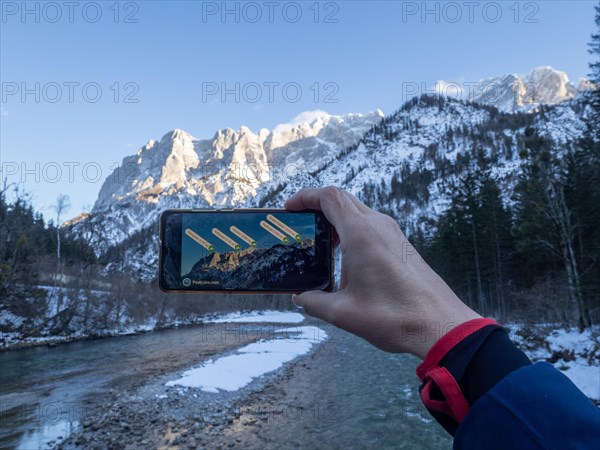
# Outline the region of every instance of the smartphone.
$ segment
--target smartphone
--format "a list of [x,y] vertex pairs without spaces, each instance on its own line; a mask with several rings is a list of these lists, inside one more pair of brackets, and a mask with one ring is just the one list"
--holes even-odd
[[164,292],[290,293],[311,290],[331,290],[333,286],[333,263],[332,228],[322,212],[309,210],[294,212],[281,209],[235,209],[231,210],[166,210],[160,216],[160,238],[159,285]]

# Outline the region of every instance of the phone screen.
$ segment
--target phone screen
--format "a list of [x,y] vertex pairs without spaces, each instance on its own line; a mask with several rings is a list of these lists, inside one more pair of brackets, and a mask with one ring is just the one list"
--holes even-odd
[[321,212],[312,211],[292,212],[281,210],[186,211],[170,210],[161,214],[161,235],[160,284],[162,289],[168,291],[192,291],[295,292],[314,289],[327,289],[331,288],[332,268],[331,227]]

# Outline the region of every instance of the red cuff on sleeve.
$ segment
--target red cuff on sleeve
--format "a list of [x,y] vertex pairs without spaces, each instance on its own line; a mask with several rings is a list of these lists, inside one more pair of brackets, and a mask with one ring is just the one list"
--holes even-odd
[[[459,423],[463,420],[469,410],[469,406],[457,382],[452,376],[448,370],[443,367],[439,367],[439,362],[454,346],[467,337],[485,326],[498,325],[495,320],[484,318],[478,318],[466,322],[454,328],[439,339],[429,351],[424,360],[417,368],[417,376],[423,384],[420,392],[421,400],[428,409],[442,413],[451,417]],[[431,392],[434,385],[438,386],[444,397],[444,401],[432,399]]]

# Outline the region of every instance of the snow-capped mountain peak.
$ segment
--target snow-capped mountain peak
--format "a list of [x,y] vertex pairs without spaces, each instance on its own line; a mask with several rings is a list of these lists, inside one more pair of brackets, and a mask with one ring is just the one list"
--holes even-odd
[[[577,96],[579,91],[573,84],[565,72],[557,70],[549,66],[536,67],[527,74],[507,74],[480,80],[476,85],[471,100],[475,102],[492,105],[505,112],[513,112],[521,110],[530,110],[540,104],[557,104],[571,99]],[[580,81],[579,86],[584,90],[592,86]]]
[[[463,101],[472,99],[427,95],[410,99],[392,115],[385,117],[380,110],[365,114],[332,115],[320,110],[303,113],[271,130],[261,129],[256,133],[244,125],[237,131],[230,128],[219,130],[209,139],[198,139],[183,130],[174,129],[158,140],[150,140],[133,155],[126,157],[120,167],[106,179],[91,213],[68,223],[72,231],[81,234],[93,244],[100,255],[111,246],[127,249],[122,263],[142,272],[145,279],[154,278],[157,259],[156,225],[159,213],[166,208],[176,208],[281,206],[285,199],[302,187],[336,185],[345,188],[372,206],[403,220],[407,234],[439,215],[447,205],[444,187],[452,178],[460,177],[477,151],[484,151],[493,161],[499,185],[508,198],[519,173],[525,130],[532,127],[560,148],[566,148],[582,136],[585,129],[585,96],[579,96],[565,73],[546,67],[539,67],[524,75],[507,74],[483,81],[496,86],[501,95],[492,102],[484,96],[477,102]],[[479,103],[491,103],[504,112],[531,112],[527,114],[504,114]],[[538,112],[544,110],[543,121]]]
[[[537,103],[556,104],[572,98],[576,95],[576,90],[573,84],[569,80],[568,76],[565,72],[556,70],[549,66],[544,66],[533,69],[530,73],[523,77],[525,86],[529,85],[534,87],[532,94],[531,103]],[[528,99],[524,99],[526,102]]]
[[263,128],[256,134],[248,126],[242,126],[238,131],[228,128],[217,131],[211,139],[201,140],[179,128],[166,133],[160,140],[150,140],[133,155],[124,158],[121,165],[105,180],[91,213],[84,221],[102,221],[106,244],[118,243],[132,233],[155,222],[161,210],[170,207],[204,207],[245,205],[266,184],[280,182],[293,173],[314,171],[335,158],[341,150],[358,142],[367,131],[382,120],[383,113],[378,110],[368,114],[331,115],[323,111],[313,111],[300,114],[285,125],[280,125],[271,131]]

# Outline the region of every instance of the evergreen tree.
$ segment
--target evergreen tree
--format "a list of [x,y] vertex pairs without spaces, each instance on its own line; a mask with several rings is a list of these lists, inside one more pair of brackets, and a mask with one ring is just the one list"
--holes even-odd
[[537,134],[534,129],[526,129],[526,162],[523,169],[523,174],[516,188],[516,224],[517,248],[523,261],[529,262],[529,266],[533,265],[537,273],[532,274],[534,278],[546,273],[553,273],[557,262],[561,265],[567,280],[568,294],[572,305],[577,313],[578,328],[583,329],[592,324],[588,305],[581,288],[581,270],[576,245],[577,219],[567,194],[572,185],[569,175],[564,163],[558,158],[550,142]]
[[[0,311],[6,310],[16,315],[27,318],[22,331],[26,333],[35,330],[47,313],[48,299],[46,291],[40,287],[50,276],[54,275],[58,259],[56,249],[55,237],[60,231],[58,227],[51,223],[46,225],[41,215],[35,212],[26,194],[15,188],[12,196],[14,200],[9,202],[7,198],[9,188],[5,185],[0,192]],[[93,251],[85,241],[64,235],[61,239],[61,257],[65,265],[71,267],[80,264],[91,264],[94,260]]]
[[496,179],[492,176],[488,160],[483,152],[476,152],[477,162],[464,174],[448,187],[451,200],[449,207],[439,219],[436,233],[427,246],[426,254],[431,256],[432,263],[443,275],[456,292],[471,305],[483,313],[505,316],[507,310],[506,285],[510,281],[509,264],[509,255],[513,245],[511,234],[511,218],[510,213],[503,204]]
[[[584,135],[578,142],[568,160],[567,173],[566,201],[572,206],[573,217],[576,231],[576,247],[581,275],[581,289],[584,300],[589,303],[591,308],[600,308],[600,229],[598,225],[600,221],[600,43],[600,32],[592,34],[589,52],[593,57],[593,61],[589,64],[590,70],[590,80],[596,85],[596,89],[587,92],[583,97],[584,105],[588,106],[590,113],[583,116],[587,126]],[[596,15],[595,20],[596,26],[600,31],[600,6],[595,6]]]
[[37,288],[39,275],[38,265],[43,249],[47,247],[47,234],[45,228],[40,225],[40,217],[35,215],[25,195],[19,191],[15,192],[15,200],[11,205],[6,201],[7,187],[5,186],[0,193],[0,234],[1,238],[0,255],[0,310],[6,309],[15,314],[25,317],[34,318],[38,310],[43,309],[43,292]]

